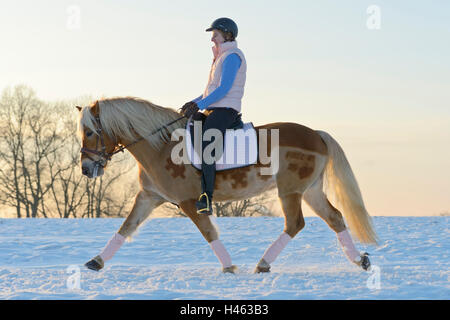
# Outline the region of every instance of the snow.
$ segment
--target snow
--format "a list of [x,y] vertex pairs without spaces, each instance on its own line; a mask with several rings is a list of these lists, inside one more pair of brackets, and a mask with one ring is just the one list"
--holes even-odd
[[[207,243],[190,220],[185,218],[159,218],[149,220],[139,229],[132,242],[126,242],[113,259],[99,272],[88,270],[82,265],[97,254],[121,225],[124,219],[0,219],[0,299],[262,299],[450,299],[449,246],[449,217],[374,217],[374,223],[381,240],[379,247],[357,245],[359,250],[369,252],[373,267],[372,272],[365,272],[347,261],[334,233],[319,217],[305,217],[306,227],[291,241],[272,266],[272,272],[267,274],[254,274],[253,269],[266,249],[282,232],[284,219],[276,217],[252,218],[217,218],[222,240],[239,269],[238,274],[222,274],[220,264]],[[72,283],[79,276],[79,289]],[[70,271],[69,266],[80,272]]]

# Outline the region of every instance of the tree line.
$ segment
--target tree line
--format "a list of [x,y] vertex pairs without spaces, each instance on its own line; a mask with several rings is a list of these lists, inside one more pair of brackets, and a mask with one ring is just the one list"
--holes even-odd
[[[74,105],[88,105],[94,100],[90,97],[84,97],[71,101],[46,102],[38,99],[34,90],[24,84],[11,88],[4,89],[0,99],[0,206],[4,209],[14,210],[14,215],[18,218],[79,218],[122,217],[127,215],[137,191],[136,167],[134,159],[126,152],[116,156],[104,175],[95,179],[89,179],[82,175],[79,162],[80,156],[80,140],[77,125],[79,113]],[[257,199],[222,203],[216,203],[215,208],[218,216],[238,216],[271,215],[264,196]],[[182,217],[184,215],[167,205],[166,210]]]
[[[104,176],[93,180],[85,178],[81,173],[79,164],[80,140],[77,134],[77,122],[78,112],[75,108],[75,102],[58,102],[48,103],[37,98],[35,92],[27,86],[21,85],[13,89],[7,88],[3,90],[0,102],[0,203],[5,208],[14,208],[16,218],[58,217],[63,218],[85,218],[122,216],[126,207],[130,202],[137,187],[131,182],[125,184],[128,188],[116,188],[119,184],[123,186],[134,166],[132,160],[125,155],[118,158],[114,166]],[[76,101],[86,105],[89,101]]]

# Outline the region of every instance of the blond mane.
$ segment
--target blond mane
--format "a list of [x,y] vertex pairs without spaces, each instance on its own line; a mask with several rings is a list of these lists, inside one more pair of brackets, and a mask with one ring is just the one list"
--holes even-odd
[[[170,122],[181,117],[181,115],[173,109],[161,107],[143,99],[132,97],[117,97],[98,100],[99,106],[100,121],[103,129],[107,135],[114,139],[122,138],[130,141],[134,141],[140,137],[144,137],[155,149],[160,150],[162,145],[170,141],[170,134],[176,129],[185,126],[187,120],[183,119],[167,127],[169,130],[162,130],[156,134],[150,135],[153,131],[158,129]],[[81,113],[79,125],[79,130],[83,130],[83,128],[89,128],[91,131],[96,132],[96,122],[94,117],[90,111],[90,107],[84,107]]]

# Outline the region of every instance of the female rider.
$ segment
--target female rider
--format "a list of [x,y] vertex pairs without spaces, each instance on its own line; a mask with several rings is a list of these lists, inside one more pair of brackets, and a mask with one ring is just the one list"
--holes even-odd
[[[228,18],[219,18],[214,21],[206,31],[212,31],[212,36],[211,41],[215,44],[212,48],[214,57],[209,76],[208,82],[204,93],[195,99],[187,103],[182,107],[181,112],[188,118],[192,116],[198,119],[198,111],[201,110],[200,116],[205,117],[202,133],[209,129],[214,128],[220,130],[223,138],[227,129],[240,118],[241,102],[243,96],[246,77],[246,62],[244,54],[237,46],[236,38],[238,33],[238,29],[236,23],[232,20]],[[203,151],[210,142],[202,139],[202,171],[201,182],[202,192],[196,204],[197,213],[211,215],[213,211],[211,204],[213,196],[216,169],[215,162],[211,164],[205,163],[205,157]]]

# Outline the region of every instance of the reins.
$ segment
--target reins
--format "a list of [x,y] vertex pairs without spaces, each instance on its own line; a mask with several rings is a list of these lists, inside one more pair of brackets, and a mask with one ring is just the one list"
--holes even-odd
[[[97,124],[97,129],[96,131],[97,135],[96,150],[85,148],[81,148],[80,152],[86,155],[90,160],[94,161],[95,165],[97,166],[105,167],[107,161],[111,160],[112,156],[118,153],[123,151],[131,146],[136,144],[147,137],[149,137],[157,133],[171,125],[185,118],[184,114],[183,116],[168,123],[153,131],[149,134],[144,137],[140,137],[140,138],[126,145],[122,146],[110,153],[106,152],[106,147],[102,133],[102,128],[99,116],[95,117]],[[89,153],[97,155],[103,159],[100,161],[98,160],[96,161],[89,156]],[[102,151],[97,150],[99,138],[101,143]]]
[[[148,137],[153,135],[157,133],[171,125],[185,118],[185,116],[183,116],[170,122],[155,130],[146,136]],[[140,137],[140,138],[133,142],[128,144],[129,145],[122,146],[110,154],[111,156],[116,154],[119,152],[123,152],[123,150],[139,142],[144,139],[144,137]]]

